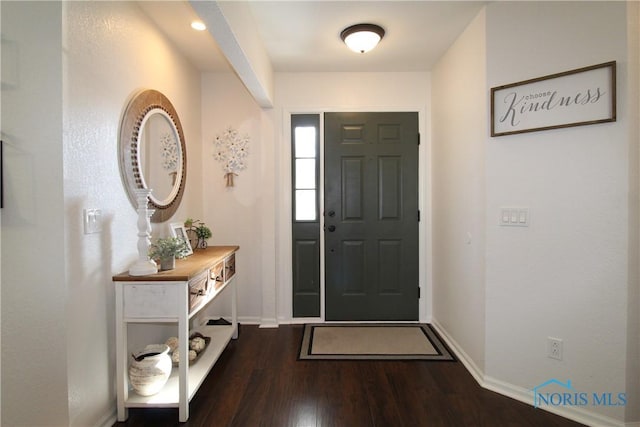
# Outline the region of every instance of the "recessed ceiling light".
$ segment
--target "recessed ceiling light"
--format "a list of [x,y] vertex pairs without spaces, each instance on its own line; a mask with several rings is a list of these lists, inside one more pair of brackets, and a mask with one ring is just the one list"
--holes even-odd
[[206,25],[203,22],[199,21],[194,21],[191,23],[191,27],[195,30],[199,31],[203,31],[206,29]]

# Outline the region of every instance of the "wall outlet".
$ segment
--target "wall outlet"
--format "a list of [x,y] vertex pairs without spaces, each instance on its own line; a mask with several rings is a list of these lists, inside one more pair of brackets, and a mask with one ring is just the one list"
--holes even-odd
[[547,353],[548,357],[553,359],[562,360],[563,356],[563,343],[562,339],[552,337],[548,337],[547,346]]

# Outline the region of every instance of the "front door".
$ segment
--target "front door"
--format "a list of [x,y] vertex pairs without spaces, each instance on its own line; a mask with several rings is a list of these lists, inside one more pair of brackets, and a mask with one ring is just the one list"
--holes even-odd
[[419,285],[418,280],[418,143],[418,113],[408,112],[376,113],[349,113],[325,113],[325,220],[325,320],[418,320]]

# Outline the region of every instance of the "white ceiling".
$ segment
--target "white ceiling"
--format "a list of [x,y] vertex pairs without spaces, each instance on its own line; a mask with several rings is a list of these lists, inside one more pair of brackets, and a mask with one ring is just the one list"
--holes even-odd
[[[256,26],[275,71],[287,72],[368,71],[429,71],[486,3],[482,1],[430,1],[424,0],[402,1],[361,1],[357,0],[325,1],[320,0],[274,1],[257,0],[249,2]],[[201,71],[216,71],[229,70],[230,66],[216,43],[208,32],[196,32],[190,28],[190,22],[198,16],[186,1],[140,1],[140,6],[177,46]],[[363,22],[375,23],[386,29],[386,35],[377,48],[365,54],[358,54],[351,51],[343,44],[339,36],[341,30],[350,25]]]

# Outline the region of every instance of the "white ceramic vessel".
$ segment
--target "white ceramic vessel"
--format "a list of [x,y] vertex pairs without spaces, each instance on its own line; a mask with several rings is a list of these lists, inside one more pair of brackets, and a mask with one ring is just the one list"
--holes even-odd
[[170,375],[172,367],[172,363],[171,358],[168,354],[170,347],[165,344],[152,344],[147,346],[142,350],[133,354],[129,369],[129,377],[130,383],[136,393],[143,396],[150,396],[159,392],[165,385]]

